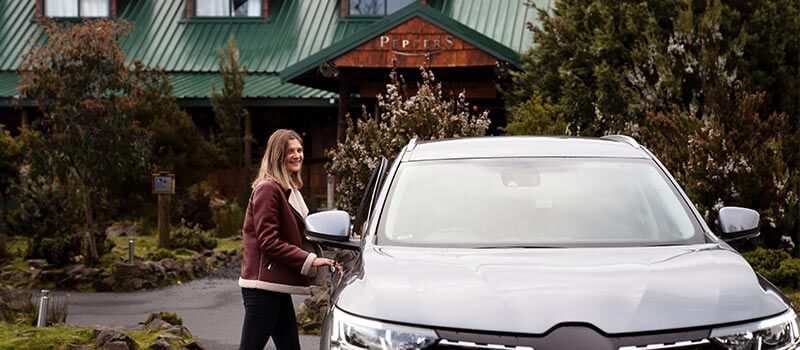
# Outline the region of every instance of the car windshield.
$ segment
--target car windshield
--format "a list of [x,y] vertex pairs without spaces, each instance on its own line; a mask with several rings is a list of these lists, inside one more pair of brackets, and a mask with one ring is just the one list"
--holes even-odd
[[686,204],[653,161],[640,159],[554,158],[504,158],[410,162],[402,164],[391,186],[389,198],[380,217],[378,244],[395,245],[455,247],[510,247],[630,246],[704,243],[699,225],[692,217]]

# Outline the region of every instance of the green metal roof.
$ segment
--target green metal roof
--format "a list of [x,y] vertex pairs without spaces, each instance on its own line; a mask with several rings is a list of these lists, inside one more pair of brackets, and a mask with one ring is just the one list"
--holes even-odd
[[439,11],[418,1],[390,15],[347,38],[338,42],[291,66],[280,72],[283,81],[290,81],[315,68],[321,64],[345,53],[413,18],[419,17],[440,27],[444,30],[501,60],[507,61],[518,67],[522,64],[519,55],[512,49],[443,14]]
[[[527,21],[535,24],[539,23],[537,10],[525,4],[527,0],[430,0],[429,4],[440,11],[446,16],[455,20],[518,52],[523,52],[533,45],[533,36],[526,26]],[[552,0],[532,0],[536,7],[549,11],[551,7]]]
[[[134,31],[121,43],[131,63],[138,58],[148,66],[160,66],[177,79],[176,73],[217,73],[217,49],[226,45],[229,35],[234,34],[240,53],[241,64],[251,74],[274,75],[288,67],[337,45],[341,46],[363,36],[366,30],[380,28],[399,13],[386,18],[340,18],[339,0],[270,0],[269,19],[185,19],[185,0],[130,0],[120,9],[118,18],[134,23]],[[462,33],[468,33],[472,44],[502,56],[510,56],[512,51],[522,51],[531,45],[532,36],[524,27],[524,21],[536,21],[535,10],[524,5],[525,0],[429,0],[430,6],[415,4],[410,6],[437,23]],[[16,93],[15,83],[7,75],[13,73],[20,64],[22,54],[29,50],[31,41],[37,41],[42,32],[34,20],[35,0],[0,0],[0,74],[7,76],[0,83],[0,97],[8,97]],[[271,80],[264,78],[264,86],[270,86],[274,89],[254,89],[263,93],[260,97],[282,96],[298,87],[277,85]],[[550,0],[535,0],[537,4],[549,7]],[[307,97],[318,96],[319,90],[309,89]],[[408,13],[409,9],[399,11]]]
[[291,64],[316,52],[368,25],[370,21],[343,21],[339,19],[338,0],[299,0],[271,2],[269,19],[184,19],[184,1],[133,0],[119,16],[136,24],[134,31],[123,45],[130,59],[140,58],[146,65],[163,67],[166,71],[197,72],[218,72],[217,53],[219,48],[225,46],[230,35],[234,35],[240,54],[240,64],[250,72],[276,72]]
[[[245,87],[243,93],[243,98],[260,98],[266,96],[273,98],[317,98],[322,99],[337,98],[337,94],[311,88],[291,83],[281,83],[280,78],[274,74],[248,74],[245,78]],[[173,86],[173,93],[178,98],[206,98],[211,95],[211,85],[213,81],[217,89],[221,89],[221,76],[217,73],[170,73],[169,76]]]
[[13,72],[0,72],[0,97],[10,97],[18,95],[17,87],[18,83],[18,75]]
[[35,1],[23,0],[4,0],[0,2],[0,71],[11,71],[16,70],[21,61],[21,55],[29,49],[31,40],[41,32],[34,20]]

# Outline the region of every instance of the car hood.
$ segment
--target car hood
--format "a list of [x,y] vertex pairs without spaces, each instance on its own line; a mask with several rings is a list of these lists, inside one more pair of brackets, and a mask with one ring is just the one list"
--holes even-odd
[[381,320],[439,328],[541,334],[560,324],[589,324],[608,334],[630,333],[713,325],[759,318],[786,311],[787,306],[776,292],[762,289],[753,270],[739,254],[714,244],[689,246],[614,248],[532,248],[452,249],[408,247],[365,247],[361,263],[349,274],[335,304],[343,310],[358,315]]

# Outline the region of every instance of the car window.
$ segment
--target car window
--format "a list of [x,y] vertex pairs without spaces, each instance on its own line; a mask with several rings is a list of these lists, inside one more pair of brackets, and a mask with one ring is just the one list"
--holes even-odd
[[387,171],[388,161],[385,157],[381,156],[375,164],[373,172],[370,177],[359,204],[353,223],[353,234],[358,237],[364,234],[366,224],[368,219],[372,212],[377,196],[377,192],[382,185]]
[[378,244],[450,246],[611,246],[699,243],[703,241],[701,231],[685,203],[653,161],[638,159],[579,159],[516,158],[409,162],[401,165],[380,220]]

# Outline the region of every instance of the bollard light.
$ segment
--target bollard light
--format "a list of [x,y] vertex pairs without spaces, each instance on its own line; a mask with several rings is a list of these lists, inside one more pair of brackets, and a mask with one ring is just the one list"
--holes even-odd
[[129,238],[129,262],[131,264],[135,263],[134,262],[134,249],[135,251],[134,244],[134,240],[133,238]]
[[49,301],[49,290],[42,290],[40,298],[39,310],[37,322],[37,327],[45,327],[46,325],[47,312]]
[[334,208],[334,176],[328,173],[327,178],[327,209],[329,210],[333,210]]

